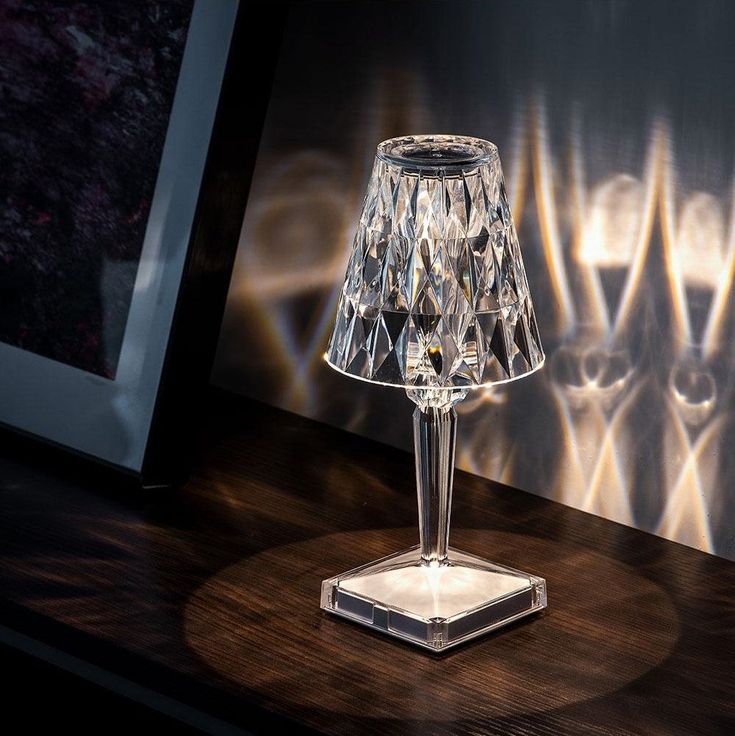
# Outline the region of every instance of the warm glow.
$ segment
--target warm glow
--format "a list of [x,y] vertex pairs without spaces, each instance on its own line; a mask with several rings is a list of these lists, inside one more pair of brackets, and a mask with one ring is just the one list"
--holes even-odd
[[597,185],[591,193],[586,225],[578,257],[584,264],[600,268],[609,267],[629,267],[634,260],[641,233],[642,205],[645,201],[643,185],[637,178],[626,174],[616,174]]
[[541,101],[535,107],[533,133],[534,185],[543,249],[553,293],[561,314],[560,328],[562,333],[568,332],[573,326],[575,319],[575,312],[568,281],[559,229],[555,196],[554,177],[543,105]]
[[[676,149],[664,115],[640,133],[644,143],[638,166],[609,159],[606,169],[583,145],[583,119],[572,116],[564,143],[551,139],[544,101],[517,108],[512,141],[502,150],[515,219],[524,252],[534,259],[529,276],[549,365],[540,375],[516,385],[471,392],[460,406],[457,465],[474,472],[556,498],[565,503],[624,523],[639,526],[708,551],[717,550],[712,509],[723,482],[719,458],[725,453],[724,428],[731,376],[726,371],[733,306],[732,284],[735,273],[735,193],[687,187],[687,172],[678,169]],[[333,322],[334,311],[375,142],[397,132],[388,113],[401,106],[406,130],[432,130],[429,107],[403,108],[395,96],[417,80],[393,80],[388,91],[375,87],[375,114],[367,116],[351,157],[324,161],[309,150],[272,167],[250,203],[229,309],[247,324],[251,342],[230,348],[246,366],[268,362],[269,379],[277,387],[267,400],[391,442],[405,442],[407,406],[398,391],[362,386],[341,377],[325,377],[321,359]],[[322,167],[295,197],[292,184],[318,161]],[[647,514],[642,522],[641,498]]]

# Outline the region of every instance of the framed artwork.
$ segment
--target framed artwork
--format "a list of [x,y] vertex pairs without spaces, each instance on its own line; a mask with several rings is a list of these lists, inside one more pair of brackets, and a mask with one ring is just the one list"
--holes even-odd
[[248,96],[243,21],[235,0],[115,0],[67,3],[56,0],[0,0],[0,283],[0,423],[127,472],[145,485],[169,485],[183,469],[196,399],[207,384],[265,108]]

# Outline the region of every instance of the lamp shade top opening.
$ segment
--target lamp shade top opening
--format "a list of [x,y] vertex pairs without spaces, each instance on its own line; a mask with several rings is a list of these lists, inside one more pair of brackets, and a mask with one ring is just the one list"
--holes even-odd
[[472,137],[443,135],[423,135],[419,136],[407,136],[389,139],[378,145],[377,157],[387,162],[410,169],[415,166],[427,173],[434,169],[460,169],[487,164],[497,156],[497,147],[488,141]]

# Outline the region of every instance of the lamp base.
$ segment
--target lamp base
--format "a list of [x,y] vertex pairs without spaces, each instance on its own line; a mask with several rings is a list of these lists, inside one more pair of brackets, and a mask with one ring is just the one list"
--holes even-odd
[[323,581],[321,592],[322,609],[435,652],[440,652],[541,610],[547,606],[546,584],[544,579],[487,561],[449,547],[447,560],[441,564],[431,565],[422,561],[417,546]]

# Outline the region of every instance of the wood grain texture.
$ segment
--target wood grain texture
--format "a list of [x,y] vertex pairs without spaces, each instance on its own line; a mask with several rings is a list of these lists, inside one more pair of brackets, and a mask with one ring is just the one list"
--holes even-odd
[[[666,591],[634,570],[590,549],[522,534],[461,529],[452,536],[460,549],[486,555],[548,576],[552,606],[542,615],[438,658],[380,635],[368,635],[342,620],[322,615],[313,603],[321,580],[336,572],[408,547],[415,542],[416,529],[345,532],[274,548],[245,558],[210,578],[188,601],[185,612],[185,640],[213,669],[267,697],[280,690],[285,704],[295,716],[305,707],[329,719],[334,711],[346,716],[379,719],[390,718],[445,727],[470,713],[473,720],[487,721],[516,714],[542,712],[612,693],[652,670],[670,654],[680,633],[675,609]],[[390,666],[365,666],[365,647],[369,647],[372,662],[390,662]],[[272,661],[282,660],[284,676],[274,677]],[[326,699],[335,681],[341,682],[340,692]],[[645,620],[646,638],[640,637],[641,620]],[[284,636],[292,643],[287,651],[281,646]],[[366,697],[380,691],[381,698]],[[298,682],[290,673],[299,672]]]
[[248,401],[216,393],[211,400],[207,438],[192,479],[176,492],[130,499],[56,469],[34,467],[33,458],[4,458],[0,464],[0,623],[14,627],[235,725],[268,730],[274,719],[331,734],[721,734],[735,727],[735,574],[734,564],[464,473],[456,474],[453,545],[546,576],[551,604],[547,612],[438,658],[318,611],[320,579],[413,543],[416,518],[412,459],[408,454]]

